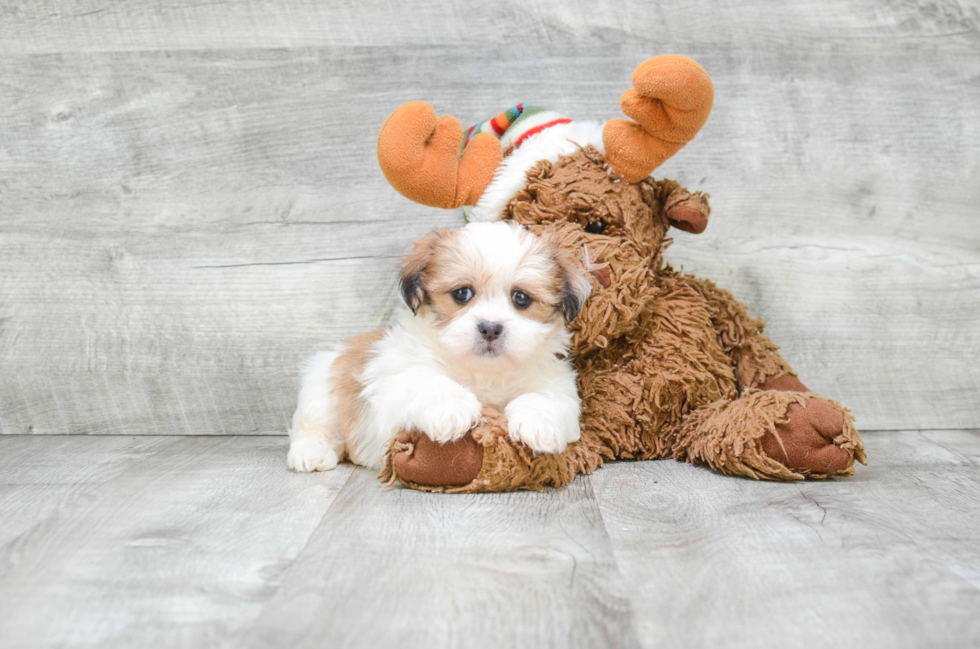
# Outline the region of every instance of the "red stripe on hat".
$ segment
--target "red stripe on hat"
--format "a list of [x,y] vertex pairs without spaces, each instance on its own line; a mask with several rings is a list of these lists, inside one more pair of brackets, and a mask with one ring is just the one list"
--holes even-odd
[[[510,125],[506,118],[506,114],[504,113],[495,117],[490,120],[490,124],[492,128],[498,137],[498,138],[502,136],[506,130]],[[502,117],[506,125],[501,125],[499,121]]]
[[571,123],[572,120],[568,118],[560,118],[555,120],[554,120],[530,129],[514,142],[513,146],[514,148],[519,147],[524,140],[550,127],[560,124]]

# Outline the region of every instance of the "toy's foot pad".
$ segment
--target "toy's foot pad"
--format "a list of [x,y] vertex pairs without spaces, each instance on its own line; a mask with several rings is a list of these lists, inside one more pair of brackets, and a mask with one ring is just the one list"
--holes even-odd
[[825,401],[809,397],[805,406],[795,403],[789,406],[786,413],[787,422],[776,426],[777,435],[768,432],[761,441],[763,451],[770,457],[793,471],[804,474],[835,475],[847,469],[854,462],[851,453],[837,445],[834,440],[844,431],[844,418],[841,413]]
[[482,468],[484,453],[483,447],[468,433],[458,440],[442,444],[433,441],[423,433],[415,431],[404,431],[397,437],[396,443],[402,450],[394,455],[393,460],[394,469],[401,480],[427,487],[457,487],[469,484],[476,478]]

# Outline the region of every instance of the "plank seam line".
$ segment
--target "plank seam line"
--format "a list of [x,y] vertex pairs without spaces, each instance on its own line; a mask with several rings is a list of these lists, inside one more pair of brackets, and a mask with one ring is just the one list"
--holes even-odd
[[205,265],[191,266],[192,269],[212,269],[235,268],[258,266],[270,266],[293,265],[311,264],[325,262],[370,259],[390,259],[401,258],[403,255],[364,255],[362,256],[336,257],[330,258],[318,258],[307,260],[275,262],[253,262],[236,264],[214,265]]
[[[609,545],[610,556],[619,577],[619,584],[625,588],[625,577],[619,561],[602,511],[602,507],[595,490],[591,475],[584,475],[580,477],[585,479],[592,501],[595,505],[602,527],[603,532]],[[629,604],[629,622],[631,634],[636,646],[641,646],[639,631],[636,621],[637,617],[633,597],[627,592],[623,592]],[[562,525],[562,530],[569,538],[578,543],[566,530]]]

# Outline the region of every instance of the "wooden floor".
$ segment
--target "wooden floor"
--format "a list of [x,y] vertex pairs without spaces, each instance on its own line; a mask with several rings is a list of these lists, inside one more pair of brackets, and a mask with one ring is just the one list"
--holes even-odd
[[369,471],[346,465],[326,474],[298,475],[285,470],[285,437],[0,436],[0,640],[3,647],[743,647],[969,647],[980,643],[980,431],[941,431],[872,433],[866,439],[872,464],[849,479],[787,484],[729,478],[674,461],[612,464],[562,490],[543,493],[448,496],[381,488]]

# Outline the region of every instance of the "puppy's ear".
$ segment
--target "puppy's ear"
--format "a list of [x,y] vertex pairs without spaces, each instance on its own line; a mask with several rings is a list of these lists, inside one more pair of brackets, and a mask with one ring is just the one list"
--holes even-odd
[[558,308],[567,323],[571,323],[581,310],[591,291],[590,274],[588,270],[588,261],[583,247],[581,255],[576,253],[556,246],[555,259],[559,268],[561,280],[561,296]]
[[413,242],[413,250],[402,260],[400,278],[400,291],[404,300],[415,315],[428,298],[425,287],[425,276],[431,265],[438,247],[450,234],[448,229],[442,228],[429,233],[422,238]]

